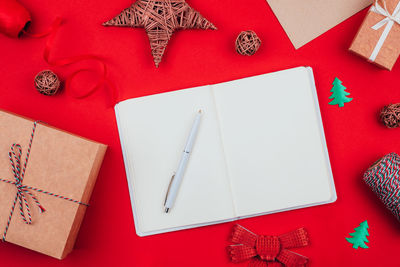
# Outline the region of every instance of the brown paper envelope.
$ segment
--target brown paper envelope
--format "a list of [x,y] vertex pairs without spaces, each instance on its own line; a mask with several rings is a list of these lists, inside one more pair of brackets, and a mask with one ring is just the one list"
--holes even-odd
[[370,0],[267,0],[268,3],[296,49],[297,49],[319,36],[369,5],[374,1]]
[[[80,201],[88,203],[107,146],[55,129],[45,124],[38,124],[35,134],[23,184],[44,190]],[[19,207],[16,206],[6,237],[6,241],[43,253],[56,258],[62,259],[72,250],[86,207],[72,202],[32,190],[32,191],[46,211],[40,215],[38,208],[29,196],[27,196],[32,215],[32,224],[28,225],[23,222],[19,213]],[[17,143],[22,146],[23,158],[20,163],[24,162],[33,125],[33,121],[0,110],[0,178],[8,180],[15,181],[12,174],[8,153],[12,144]],[[3,234],[16,192],[15,185],[0,182],[0,239]]]

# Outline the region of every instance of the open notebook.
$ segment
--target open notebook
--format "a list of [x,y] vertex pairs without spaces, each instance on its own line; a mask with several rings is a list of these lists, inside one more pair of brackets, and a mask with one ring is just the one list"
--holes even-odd
[[[137,235],[142,236],[208,225],[248,217],[334,202],[336,196],[318,104],[312,69],[308,67],[301,67],[283,71],[227,82],[127,100],[117,104],[115,108],[131,198],[135,224]],[[170,179],[177,167],[194,118],[200,108],[203,112],[199,132],[174,206],[168,214],[164,213],[163,205]]]

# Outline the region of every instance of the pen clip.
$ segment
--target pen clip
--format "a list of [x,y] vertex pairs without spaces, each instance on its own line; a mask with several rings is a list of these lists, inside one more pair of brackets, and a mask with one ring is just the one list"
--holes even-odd
[[170,181],[167,191],[164,203],[164,207],[165,206],[169,193],[172,183],[175,177],[175,174],[173,174]]

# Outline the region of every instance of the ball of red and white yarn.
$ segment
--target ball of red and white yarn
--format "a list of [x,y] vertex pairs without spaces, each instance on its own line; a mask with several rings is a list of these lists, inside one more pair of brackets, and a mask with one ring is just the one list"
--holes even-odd
[[400,156],[395,153],[391,153],[386,155],[371,166],[364,174],[364,180],[375,193],[384,204],[393,214],[400,222]]

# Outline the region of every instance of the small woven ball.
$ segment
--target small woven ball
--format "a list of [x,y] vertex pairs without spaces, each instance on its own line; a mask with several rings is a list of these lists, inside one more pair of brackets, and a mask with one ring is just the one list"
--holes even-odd
[[396,103],[398,104],[390,104],[386,106],[381,110],[380,114],[380,118],[386,127],[391,128],[396,128],[400,126],[400,103]]
[[60,81],[57,75],[53,72],[49,70],[45,70],[40,72],[36,75],[34,82],[35,82],[35,87],[38,91],[40,93],[44,95],[52,96],[52,95],[56,94],[60,87]]
[[259,48],[261,44],[261,41],[254,31],[249,30],[247,31],[242,31],[238,36],[236,40],[236,50],[238,54],[250,56],[256,53]]

